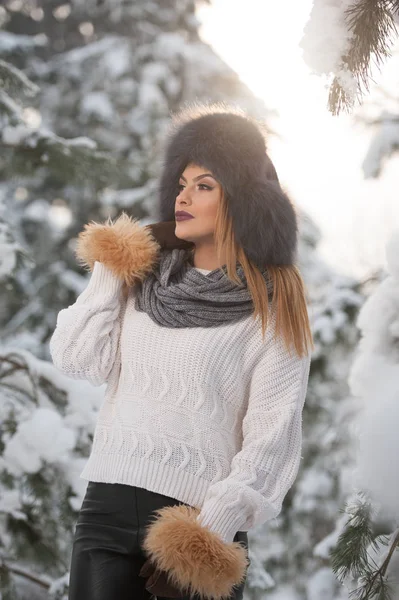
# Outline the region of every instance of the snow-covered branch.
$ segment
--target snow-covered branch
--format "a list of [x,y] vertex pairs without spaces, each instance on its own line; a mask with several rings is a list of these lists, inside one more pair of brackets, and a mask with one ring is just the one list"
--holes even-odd
[[389,2],[378,0],[314,0],[310,18],[305,27],[304,34],[300,44],[305,60],[315,73],[327,76],[330,82],[329,109],[336,116],[342,109],[351,110],[356,99],[360,99],[364,91],[368,91],[372,60],[378,68],[389,55],[392,44],[398,33],[395,18],[398,9],[397,2]]

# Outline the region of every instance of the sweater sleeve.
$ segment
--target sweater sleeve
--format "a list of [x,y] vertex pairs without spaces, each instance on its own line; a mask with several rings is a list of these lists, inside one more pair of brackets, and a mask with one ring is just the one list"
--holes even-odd
[[122,292],[123,281],[116,277],[111,270],[100,262],[96,261],[87,287],[78,297],[74,303],[58,313],[56,327],[50,340],[49,345],[50,352],[54,365],[65,374],[74,379],[86,379],[96,387],[106,382],[115,360],[121,328],[121,320],[126,301]]
[[280,513],[284,497],[294,482],[298,473],[302,446],[302,412],[306,395],[310,366],[310,354],[300,358],[294,351],[290,357],[280,337],[269,345],[255,366],[251,379],[248,406],[242,422],[243,440],[241,449],[232,459],[230,473],[226,478],[213,484],[209,488],[197,520],[202,525],[219,534],[226,543],[232,542],[237,531],[246,531],[275,517]]

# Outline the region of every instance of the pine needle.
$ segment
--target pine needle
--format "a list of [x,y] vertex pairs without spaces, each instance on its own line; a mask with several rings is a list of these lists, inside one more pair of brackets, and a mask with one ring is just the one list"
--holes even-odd
[[[354,77],[357,83],[357,90],[360,95],[365,91],[369,91],[371,57],[373,57],[376,66],[380,69],[382,63],[390,54],[391,38],[398,33],[395,21],[394,14],[399,8],[398,0],[392,2],[385,0],[361,0],[346,10],[345,15],[348,28],[353,34],[348,54],[342,58],[342,70],[348,70]],[[353,100],[340,83],[339,76],[336,76],[330,89],[329,100],[329,109],[335,116],[344,108],[348,111],[352,106]]]
[[374,540],[374,535],[372,529],[371,516],[373,511],[371,503],[363,498],[359,493],[353,504],[346,503],[345,510],[350,516],[344,530],[340,535],[336,546],[331,550],[330,555],[332,563],[332,569],[341,582],[350,574],[353,578],[358,578],[369,571],[367,550],[369,546]]

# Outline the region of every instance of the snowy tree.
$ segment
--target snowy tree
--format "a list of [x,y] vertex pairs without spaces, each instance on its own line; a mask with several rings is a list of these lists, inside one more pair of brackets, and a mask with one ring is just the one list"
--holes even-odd
[[34,357],[32,353],[8,344],[0,347],[0,531],[0,591],[4,600],[16,600],[22,598],[62,598],[67,588],[67,577],[76,512],[82,503],[86,485],[79,477],[91,445],[96,416],[101,400],[101,394],[86,382],[75,383],[59,373],[52,364]]
[[354,430],[356,443],[356,468],[354,472],[354,484],[355,492],[347,502],[346,512],[349,517],[332,553],[334,570],[342,581],[346,583],[358,600],[368,600],[372,598],[399,598],[398,561],[399,535],[399,510],[398,506],[399,476],[396,459],[398,447],[397,425],[399,416],[399,229],[392,237],[387,245],[388,275],[368,298],[362,307],[357,320],[361,335],[356,358],[352,366],[349,379],[352,394],[357,400],[357,413]]
[[[165,130],[171,113],[184,102],[195,99],[225,100],[237,103],[254,116],[267,117],[267,110],[199,37],[194,1],[76,2],[15,2],[0,10],[4,30],[0,32],[0,46],[3,59],[41,89],[25,99],[10,127],[16,143],[8,145],[6,159],[0,161],[2,219],[0,260],[5,278],[0,293],[2,339],[0,369],[0,498],[1,590],[5,598],[66,598],[73,523],[86,487],[78,475],[90,446],[97,413],[104,391],[63,377],[51,365],[48,344],[59,310],[73,303],[87,284],[87,275],[78,268],[74,254],[76,238],[86,222],[117,216],[123,210],[140,219],[143,225],[157,220],[156,195]],[[307,215],[301,215],[300,265],[309,291],[309,304],[316,345],[304,418],[304,449],[300,473],[277,519],[249,535],[251,560],[246,596],[255,600],[267,594],[272,598],[335,599],[338,587],[321,547],[336,525],[336,515],[348,493],[351,460],[347,439],[347,427],[353,408],[347,384],[347,375],[358,334],[354,322],[365,295],[359,282],[331,271],[318,257],[319,232]],[[35,141],[27,150],[29,161],[17,160],[27,138]],[[35,143],[45,131],[49,147],[42,153]],[[59,149],[60,160],[45,160],[50,148]],[[93,141],[77,146],[67,141],[75,138]],[[61,155],[64,146],[71,152]]]
[[398,84],[397,70],[399,63],[399,42],[394,47],[393,54],[387,65],[386,72],[367,99],[354,113],[354,118],[356,123],[369,129],[372,134],[370,144],[365,154],[362,166],[364,177],[370,179],[380,177],[383,173],[386,163],[399,151],[399,96],[397,92]]
[[391,113],[383,110],[379,116],[368,121],[368,124],[373,127],[374,133],[369,147],[363,161],[362,167],[365,178],[375,178],[379,177],[382,171],[384,163],[394,154],[398,152],[399,148],[399,114]]
[[[399,19],[399,5],[398,1],[382,0],[313,0],[310,16],[305,26],[300,44],[304,59],[314,73],[324,78],[329,86],[328,107],[335,116],[344,109],[350,110],[355,108],[355,100],[359,101],[353,114],[354,122],[365,124],[373,133],[370,145],[365,154],[362,167],[365,178],[375,178],[379,176],[387,159],[398,151],[399,145],[399,128],[397,80],[390,89],[383,83],[369,91],[374,72],[388,63],[397,64],[399,53],[399,45],[397,24]],[[364,99],[365,91],[369,95]]]
[[[3,599],[32,598],[62,598],[62,590],[66,589],[65,575],[60,576],[60,569],[67,571],[76,512],[81,504],[85,487],[78,477],[92,440],[95,412],[99,406],[99,399],[89,390],[82,405],[82,386],[71,385],[48,361],[41,360],[29,351],[39,349],[40,340],[22,330],[29,314],[43,320],[42,305],[34,299],[34,292],[24,274],[28,273],[40,285],[33,273],[37,260],[18,227],[24,220],[17,210],[7,210],[10,185],[6,183],[0,187],[0,251],[1,311],[0,316],[3,342],[0,347],[0,592]],[[44,154],[48,157],[44,165],[49,174],[59,173],[59,156],[65,169],[74,177],[84,161],[91,164],[94,171],[99,166],[103,172],[109,158],[95,150],[96,144],[87,138],[64,139],[41,127],[32,127],[26,122],[21,97],[38,94],[38,88],[19,69],[2,60],[0,64],[2,85],[0,100],[1,139],[3,147],[1,166],[3,172],[29,173],[28,178],[37,175]],[[21,334],[17,348],[7,337],[7,327],[15,327],[15,319]],[[25,308],[28,300],[30,313]]]
[[352,108],[356,99],[360,99],[364,92],[369,90],[372,62],[378,67],[390,56],[391,47],[398,34],[396,23],[399,12],[399,3],[395,0],[314,0],[310,17],[305,27],[300,46],[303,50],[304,59],[313,71],[328,78],[330,88],[328,104],[331,112],[336,115],[343,109],[348,110]]

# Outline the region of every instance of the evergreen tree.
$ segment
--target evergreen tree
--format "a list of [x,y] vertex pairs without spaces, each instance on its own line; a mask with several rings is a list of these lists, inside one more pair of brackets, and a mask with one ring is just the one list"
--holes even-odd
[[368,92],[372,63],[379,68],[390,54],[393,40],[396,39],[398,31],[396,22],[399,14],[399,2],[395,0],[314,0],[310,18],[305,28],[305,34],[301,43],[306,61],[315,72],[329,76],[330,80],[330,87],[328,103],[329,110],[336,116],[342,109],[349,110],[353,107],[355,99],[360,99],[365,91]]
[[357,398],[356,433],[356,468],[354,472],[354,490],[346,504],[345,511],[348,518],[331,553],[333,570],[339,578],[350,590],[350,597],[357,600],[386,599],[396,600],[399,596],[398,564],[399,534],[399,510],[397,501],[399,486],[399,474],[395,457],[398,449],[397,425],[399,414],[398,404],[399,362],[398,340],[399,336],[399,265],[398,261],[399,235],[396,231],[387,245],[388,274],[367,299],[359,314],[357,322],[361,335],[357,356],[352,366],[349,381],[353,396]]
[[[87,284],[87,275],[77,266],[74,251],[77,236],[86,222],[118,216],[123,209],[145,223],[156,221],[156,191],[165,130],[171,112],[187,100],[204,99],[234,101],[255,116],[265,117],[268,109],[248,91],[235,74],[199,38],[194,1],[93,2],[38,2],[4,9],[0,48],[7,69],[34,91],[5,123],[8,145],[0,163],[2,219],[0,261],[3,285],[0,292],[2,340],[0,366],[0,506],[1,588],[4,598],[66,598],[73,523],[85,492],[85,482],[77,477],[89,452],[96,416],[105,391],[64,377],[51,365],[48,344],[60,309],[72,304]],[[284,504],[280,517],[249,535],[251,560],[246,593],[252,600],[265,596],[265,590],[276,597],[315,598],[316,576],[324,576],[327,560],[312,552],[332,528],[348,487],[347,474],[350,468],[345,427],[352,409],[345,378],[358,334],[353,322],[364,299],[360,283],[331,271],[318,257],[319,233],[307,215],[301,215],[300,261],[309,293],[311,315],[316,345],[304,418],[304,449],[300,473]],[[9,87],[4,90],[15,103],[14,91]]]
[[[35,281],[35,257],[18,230],[18,224],[23,222],[23,213],[8,203],[9,188],[14,185],[12,181],[2,185],[0,199],[0,237],[1,325],[3,342],[0,346],[0,497],[0,592],[5,600],[22,598],[57,597],[58,591],[65,587],[65,576],[58,581],[60,569],[67,570],[72,531],[78,506],[75,499],[84,492],[77,476],[92,439],[93,422],[91,403],[84,420],[77,390],[67,393],[62,388],[63,379],[51,364],[34,356],[34,336],[27,334],[23,340],[24,320],[29,314],[43,320],[40,303],[34,303],[33,292],[23,274],[27,271]],[[58,174],[61,155],[63,168],[73,176],[80,170],[83,161],[103,171],[108,158],[95,150],[96,144],[88,139],[63,139],[42,128],[30,128],[24,115],[22,100],[38,93],[38,88],[19,69],[4,61],[0,61],[2,86],[0,102],[1,139],[3,144],[1,167],[8,177],[23,178],[27,182],[39,172],[43,154],[47,156],[46,169],[50,176]],[[16,326],[22,334],[16,347],[7,336],[7,328]]]
[[[399,150],[399,97],[397,93],[398,78],[386,76],[382,79],[367,99],[356,111],[354,115],[356,121],[365,125],[372,133],[370,144],[365,154],[362,166],[364,177],[370,179],[375,179],[383,175],[384,168],[387,163]],[[399,41],[395,47],[389,65],[388,73],[396,73],[399,65]]]

